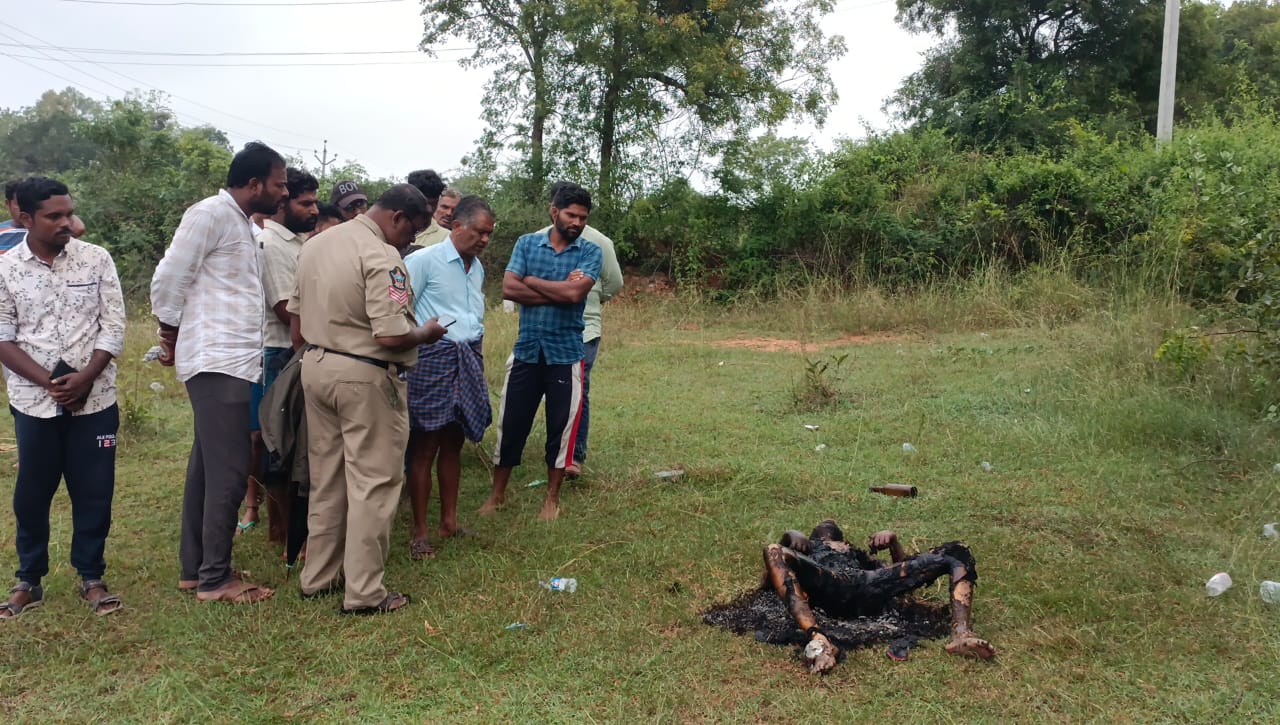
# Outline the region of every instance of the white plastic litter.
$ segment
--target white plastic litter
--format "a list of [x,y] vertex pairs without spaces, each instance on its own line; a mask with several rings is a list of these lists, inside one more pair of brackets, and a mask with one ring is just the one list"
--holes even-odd
[[1280,582],[1270,581],[1268,580],[1261,583],[1259,591],[1260,597],[1265,603],[1272,604],[1280,604]]
[[1233,584],[1232,579],[1228,573],[1220,572],[1211,577],[1206,584],[1206,592],[1209,597],[1217,597],[1229,589]]

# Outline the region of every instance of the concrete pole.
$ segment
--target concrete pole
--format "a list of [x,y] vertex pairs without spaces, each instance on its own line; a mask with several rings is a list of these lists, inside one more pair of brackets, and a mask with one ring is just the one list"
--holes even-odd
[[1156,137],[1158,145],[1169,142],[1172,137],[1178,38],[1180,18],[1180,0],[1166,0],[1165,18]]

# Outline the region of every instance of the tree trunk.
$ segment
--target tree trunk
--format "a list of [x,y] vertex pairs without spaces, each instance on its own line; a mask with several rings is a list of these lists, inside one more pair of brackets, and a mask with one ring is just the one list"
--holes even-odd
[[600,121],[599,173],[597,193],[599,199],[595,206],[600,207],[610,207],[614,194],[614,159],[617,131],[617,121],[625,70],[625,46],[623,38],[623,29],[619,24],[613,27],[612,49],[605,89],[601,102]]
[[550,114],[550,106],[545,74],[544,55],[544,42],[540,42],[533,50],[532,72],[534,91],[533,113],[530,129],[529,198],[535,201],[540,200],[544,192],[546,177],[544,158],[544,134],[546,122]]
[[600,202],[595,206],[603,206],[613,197],[613,161],[616,138],[616,124],[620,91],[616,77],[607,86],[602,102],[601,115],[599,158],[599,173],[597,193]]

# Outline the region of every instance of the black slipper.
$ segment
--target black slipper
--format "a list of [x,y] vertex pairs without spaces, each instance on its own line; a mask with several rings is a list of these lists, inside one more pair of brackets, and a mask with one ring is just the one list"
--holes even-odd
[[346,616],[357,616],[392,613],[406,606],[410,603],[409,595],[396,592],[389,592],[385,599],[379,604],[374,606],[352,609],[341,608],[340,614]]

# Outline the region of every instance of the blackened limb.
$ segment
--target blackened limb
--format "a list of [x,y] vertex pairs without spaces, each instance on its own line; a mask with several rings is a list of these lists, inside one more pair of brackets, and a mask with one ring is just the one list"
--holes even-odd
[[[949,576],[952,618],[951,638],[945,648],[948,653],[986,658],[994,656],[996,648],[971,632],[972,594],[977,575],[972,554],[958,541],[945,544],[926,553],[905,558],[893,532],[879,532],[871,537],[879,548],[889,548],[895,563],[877,568],[877,562],[854,551],[849,555],[858,559],[861,568],[854,573],[838,572],[810,558],[814,546],[810,539],[797,531],[787,531],[780,543],[767,546],[764,552],[766,581],[784,602],[796,624],[810,636],[809,645],[805,649],[811,672],[822,673],[835,666],[839,651],[818,628],[811,601],[832,616],[865,616],[880,613],[895,599],[934,582],[942,576]],[[841,552],[851,551],[835,521],[827,520],[814,529],[812,537]]]

